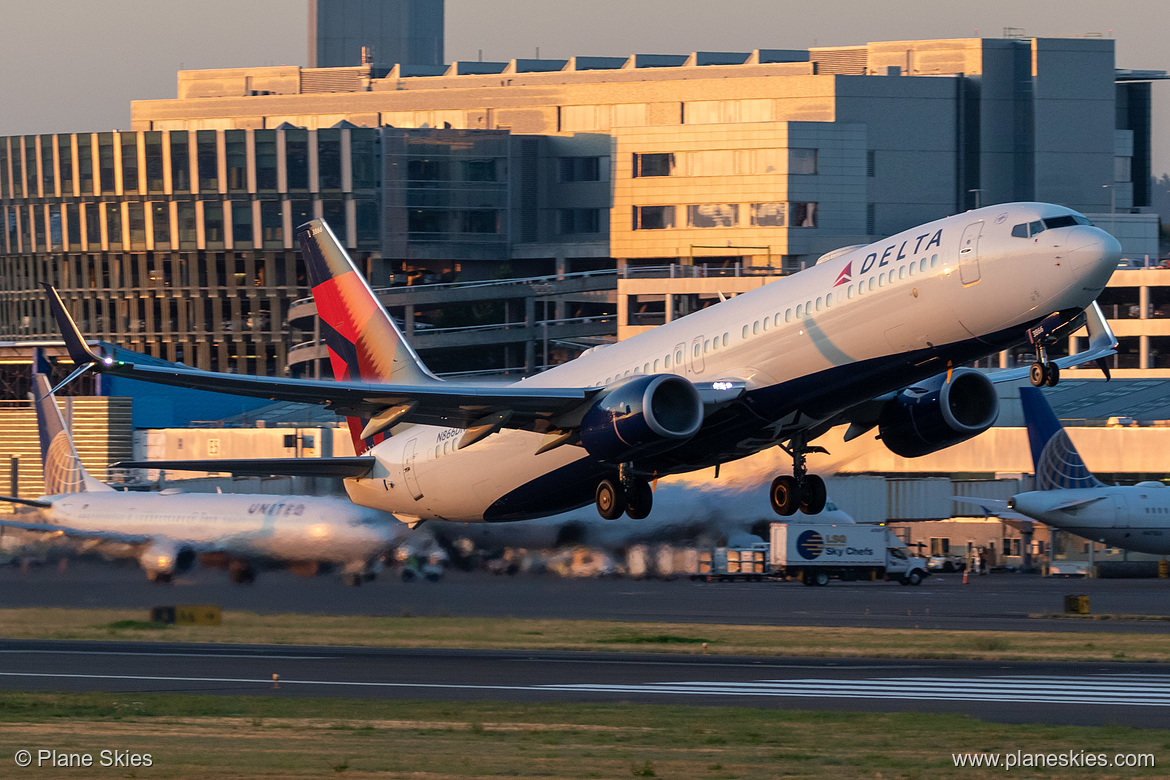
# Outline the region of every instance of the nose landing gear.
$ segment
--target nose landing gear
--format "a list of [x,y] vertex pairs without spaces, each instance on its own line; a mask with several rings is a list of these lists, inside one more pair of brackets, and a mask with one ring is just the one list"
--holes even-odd
[[1046,343],[1051,340],[1051,331],[1059,325],[1060,319],[1058,314],[1053,314],[1046,318],[1037,325],[1028,330],[1027,336],[1035,351],[1036,359],[1030,368],[1029,377],[1031,384],[1035,387],[1047,386],[1054,387],[1058,384],[1060,377],[1060,368],[1055,362],[1049,361],[1046,351]]
[[816,474],[807,474],[806,457],[809,453],[828,453],[823,447],[793,443],[791,448],[778,445],[794,459],[793,476],[783,475],[777,477],[772,483],[770,491],[770,500],[773,510],[780,516],[792,516],[798,509],[806,514],[817,514],[824,510],[828,498],[824,480]]

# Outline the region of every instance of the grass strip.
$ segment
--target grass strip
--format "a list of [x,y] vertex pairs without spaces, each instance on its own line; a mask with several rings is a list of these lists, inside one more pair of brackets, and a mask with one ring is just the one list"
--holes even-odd
[[[683,778],[857,778],[1003,777],[1004,769],[955,769],[953,752],[1079,753],[1153,753],[1156,759],[1170,760],[1170,731],[1119,727],[1078,727],[987,723],[962,715],[904,713],[878,714],[630,704],[532,704],[283,698],[278,690],[269,697],[102,693],[0,693],[0,723],[5,735],[0,765],[12,767],[15,751],[48,749],[76,753],[113,749],[151,755],[150,769],[92,772],[44,767],[27,770],[39,777],[115,776],[163,778],[344,777],[476,778],[531,777],[586,778],[654,777]],[[1044,777],[1101,777],[1101,769],[1045,770]],[[1165,776],[1165,767],[1120,770],[1126,778]]]
[[1031,632],[732,625],[498,618],[389,617],[271,614],[227,611],[220,626],[157,626],[148,622],[141,611],[31,608],[0,610],[0,635],[14,639],[122,640],[508,650],[518,649],[736,655],[994,660],[1167,662],[1170,658],[1170,638],[1160,634]]

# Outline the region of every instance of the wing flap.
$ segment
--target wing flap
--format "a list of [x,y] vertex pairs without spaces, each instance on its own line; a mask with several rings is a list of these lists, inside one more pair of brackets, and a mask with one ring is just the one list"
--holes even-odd
[[154,537],[138,534],[127,534],[103,530],[81,529],[49,523],[37,523],[0,519],[0,526],[28,531],[49,533],[73,538],[92,539],[130,544],[142,544],[149,541]]

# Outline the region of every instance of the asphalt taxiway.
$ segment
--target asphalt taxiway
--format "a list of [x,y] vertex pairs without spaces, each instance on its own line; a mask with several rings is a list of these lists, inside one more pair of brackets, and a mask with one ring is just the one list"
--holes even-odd
[[[306,579],[284,572],[263,572],[251,586],[234,586],[222,571],[196,570],[180,576],[173,585],[152,585],[137,566],[76,562],[63,572],[54,567],[0,568],[0,607],[82,607],[143,609],[173,603],[209,603],[227,609],[274,613],[551,618],[734,624],[960,629],[1170,633],[1170,579],[1074,580],[1005,573],[971,577],[965,585],[961,574],[936,575],[917,587],[880,582],[833,582],[825,587],[807,587],[794,582],[693,582],[683,577],[675,580],[565,579],[547,575],[496,576],[480,572],[449,571],[440,582],[403,582],[391,572],[359,588],[345,586],[338,577],[327,575]],[[1064,595],[1088,594],[1093,614],[1142,615],[1144,620],[1094,620],[1040,617],[1063,613]]]
[[16,641],[0,641],[0,688],[23,690],[108,691],[133,693],[166,692],[243,695],[445,700],[487,699],[526,702],[629,702],[824,710],[962,713],[991,721],[1092,725],[1118,724],[1170,729],[1170,673],[1148,664],[1084,664],[805,659],[552,652],[522,652],[149,643]]

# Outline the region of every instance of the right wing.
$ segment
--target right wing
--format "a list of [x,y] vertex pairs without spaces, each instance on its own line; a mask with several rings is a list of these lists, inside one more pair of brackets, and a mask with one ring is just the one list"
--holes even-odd
[[50,307],[64,337],[69,354],[78,366],[91,366],[98,372],[142,381],[282,401],[322,405],[341,415],[368,418],[382,430],[400,422],[469,429],[481,425],[532,430],[543,432],[559,428],[557,419],[580,410],[601,388],[525,388],[514,386],[483,386],[438,382],[419,385],[399,385],[361,382],[342,382],[225,374],[177,366],[150,366],[100,357],[90,349],[54,287],[46,285]]

